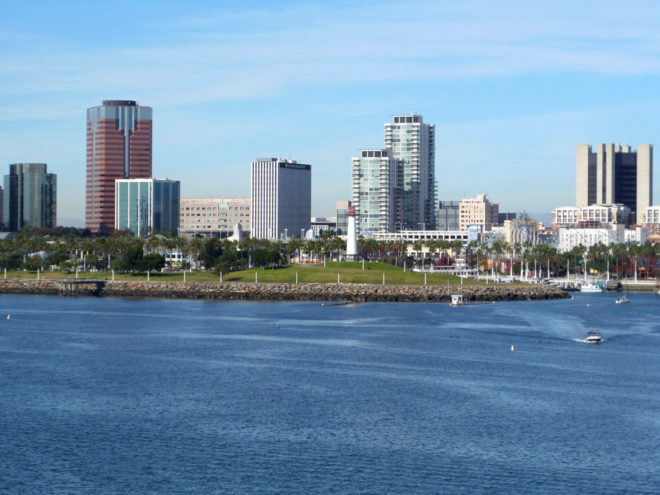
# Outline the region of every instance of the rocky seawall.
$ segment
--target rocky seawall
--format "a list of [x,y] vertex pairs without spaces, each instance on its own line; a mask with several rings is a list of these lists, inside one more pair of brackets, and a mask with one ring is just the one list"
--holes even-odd
[[166,298],[223,300],[282,301],[336,301],[359,302],[449,302],[452,294],[462,293],[467,301],[478,302],[559,299],[569,297],[565,292],[555,287],[546,285],[501,285],[448,287],[438,286],[359,284],[287,283],[269,283],[215,282],[211,283],[189,282],[86,281],[82,280],[39,280],[9,279],[0,281],[0,294],[40,294],[70,296],[149,297]]

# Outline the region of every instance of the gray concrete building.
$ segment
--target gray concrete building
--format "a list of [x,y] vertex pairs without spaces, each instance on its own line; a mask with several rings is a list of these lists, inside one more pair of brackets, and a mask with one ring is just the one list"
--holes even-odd
[[26,226],[41,228],[49,228],[56,227],[57,223],[56,217],[57,179],[55,174],[47,173],[47,165],[43,163],[19,163],[10,165],[10,174],[4,176],[3,215],[3,221],[6,229],[10,231],[17,231]]
[[301,236],[310,229],[311,221],[311,165],[298,163],[294,160],[278,158],[260,158],[251,163],[251,197],[250,214],[251,238],[274,240]]
[[641,221],[641,214],[653,203],[652,192],[652,174],[653,162],[652,153],[653,149],[651,144],[640,144],[636,152],[628,145],[607,144],[597,144],[595,153],[590,145],[578,145],[576,155],[576,206],[581,207],[597,204],[622,204],[631,209],[635,221]]

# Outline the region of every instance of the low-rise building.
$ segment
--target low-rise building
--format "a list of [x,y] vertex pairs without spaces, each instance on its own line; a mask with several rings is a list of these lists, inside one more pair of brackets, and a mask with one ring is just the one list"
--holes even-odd
[[633,228],[629,228],[624,231],[624,242],[629,243],[633,243],[642,244],[646,243],[649,239],[649,230],[645,227],[640,226],[636,226]]
[[558,233],[558,243],[557,247],[560,252],[566,252],[580,245],[586,248],[599,244],[607,245],[613,243],[620,243],[625,241],[625,227],[622,225],[613,225],[608,228],[559,228]]
[[499,217],[499,205],[488,200],[487,195],[483,193],[474,198],[466,198],[462,200],[459,205],[459,230],[467,230],[469,225],[476,225],[480,227],[482,232],[490,231],[494,225],[498,225]]
[[607,226],[615,224],[629,225],[632,219],[632,214],[630,208],[622,204],[594,205],[580,207],[569,206],[565,207],[555,208],[552,213],[552,224],[553,228],[566,227],[596,227]]
[[656,242],[660,242],[660,205],[656,206],[651,206],[646,209],[643,214],[643,226],[647,228],[648,232],[650,238]]
[[324,217],[311,217],[311,227],[312,233],[314,238],[318,238],[323,231],[328,231],[335,232],[337,228],[337,219],[333,217],[326,218]]
[[408,242],[414,242],[418,240],[425,241],[433,240],[456,241],[461,241],[465,246],[472,240],[477,240],[472,233],[467,230],[463,231],[427,230],[404,230],[397,232],[373,232],[365,236],[379,241]]
[[199,235],[207,237],[219,237],[223,238],[231,236],[236,224],[240,224],[243,231],[250,231],[250,197],[243,197],[211,196],[213,197],[181,197],[180,220],[180,230],[182,235],[190,236]]

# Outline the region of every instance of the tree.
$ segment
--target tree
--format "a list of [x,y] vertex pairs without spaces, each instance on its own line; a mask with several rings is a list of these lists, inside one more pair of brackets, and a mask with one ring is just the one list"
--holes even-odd
[[164,267],[165,263],[165,260],[163,256],[157,253],[150,253],[142,256],[142,258],[137,262],[137,268],[141,271],[157,271]]
[[293,258],[298,254],[300,259],[300,254],[302,250],[304,243],[298,236],[294,238],[290,239],[286,245],[287,250],[287,254],[289,257],[289,262]]
[[112,261],[111,266],[113,270],[122,271],[132,271],[139,270],[141,266],[140,263],[143,257],[143,244],[142,240],[138,238],[139,239],[133,239],[127,242],[122,248],[118,257]]
[[46,259],[48,265],[55,265],[59,266],[63,262],[69,260],[69,256],[64,249],[60,248],[49,255]]
[[23,263],[23,268],[30,271],[35,271],[39,269],[43,268],[43,258],[39,255],[34,255],[30,256],[28,255]]
[[211,237],[206,239],[202,242],[199,257],[200,262],[204,265],[205,268],[209,268],[214,267],[223,250],[221,242],[217,237]]
[[264,267],[268,265],[273,265],[280,260],[280,254],[277,250],[273,249],[256,249],[252,254],[252,262],[254,265]]
[[23,261],[23,256],[19,253],[15,252],[8,255],[0,260],[0,268],[11,270],[16,270],[22,265]]
[[416,254],[416,264],[419,264],[420,255],[422,250],[424,246],[424,241],[422,240],[415,240],[413,244],[413,248]]

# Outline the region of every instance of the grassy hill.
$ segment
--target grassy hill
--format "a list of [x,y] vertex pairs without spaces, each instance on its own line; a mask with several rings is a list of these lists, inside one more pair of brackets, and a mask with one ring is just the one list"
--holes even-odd
[[[295,283],[297,272],[299,283],[337,283],[338,277],[342,283],[362,283],[381,284],[385,274],[385,284],[402,284],[419,285],[424,284],[424,274],[410,271],[404,272],[402,268],[379,262],[367,262],[363,271],[361,262],[328,262],[325,268],[322,264],[291,265],[273,269],[265,269],[257,268],[227,273],[223,274],[223,281],[255,282],[255,276],[261,282]],[[426,283],[436,285],[460,285],[460,278],[452,275],[428,274]],[[221,278],[217,274],[210,272],[187,272],[185,281],[198,282],[217,282]],[[184,277],[183,272],[150,273],[150,281],[182,281]],[[79,272],[78,278],[112,279],[112,272]],[[115,280],[147,280],[147,273],[126,274],[116,273]],[[60,272],[44,272],[39,275],[43,278],[74,278],[75,274],[67,274]],[[36,272],[7,272],[7,278],[37,278]],[[483,281],[465,279],[463,283],[467,285],[484,285]]]

